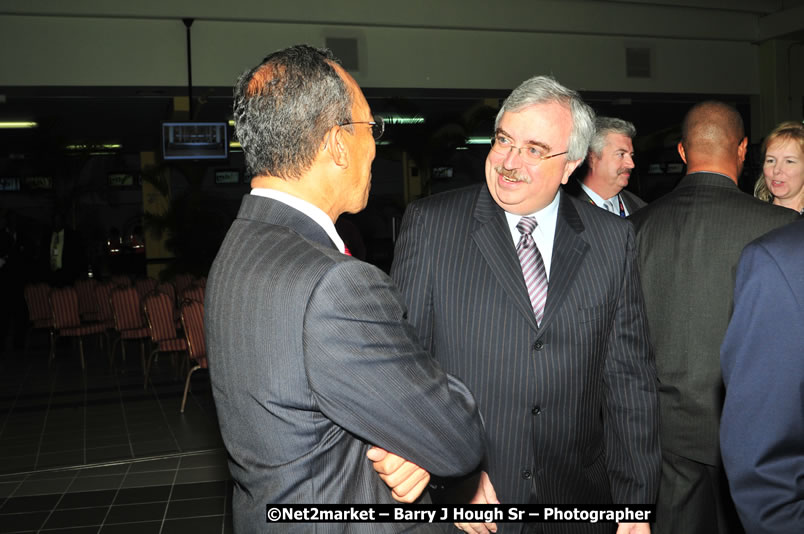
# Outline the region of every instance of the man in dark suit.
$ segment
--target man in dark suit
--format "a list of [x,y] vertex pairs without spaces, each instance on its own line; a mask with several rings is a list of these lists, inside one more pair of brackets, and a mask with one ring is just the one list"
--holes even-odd
[[804,359],[802,355],[804,344],[804,235],[804,221],[798,221],[771,232],[748,245],[743,252],[738,266],[733,313],[721,350],[721,363],[726,391],[720,433],[723,461],[734,501],[743,524],[750,534],[791,534],[804,532],[804,417],[801,412],[804,400]]
[[[341,213],[361,211],[367,203],[376,136],[382,133],[382,121],[373,117],[360,88],[327,51],[301,45],[273,53],[241,76],[235,88],[235,126],[252,178],[252,192],[244,198],[237,219],[228,232],[209,274],[205,318],[210,373],[218,417],[234,481],[233,512],[235,532],[309,532],[310,524],[266,525],[266,505],[276,503],[388,503],[415,498],[427,483],[430,475],[453,476],[472,471],[484,455],[484,436],[474,400],[464,384],[444,373],[421,346],[406,319],[404,305],[391,280],[381,270],[348,256],[333,224]],[[348,532],[431,531],[435,525],[352,523]],[[316,532],[342,532],[345,524],[316,526]]]
[[798,217],[795,213],[762,202],[738,190],[737,179],[741,172],[747,145],[741,117],[735,109],[720,102],[703,102],[693,107],[684,119],[678,150],[687,167],[687,174],[673,191],[630,217],[636,229],[640,272],[659,379],[660,421],[663,467],[654,532],[683,534],[733,532],[739,528],[724,480],[718,445],[718,428],[723,396],[719,359],[719,348],[726,330],[731,310],[735,271],[741,250],[749,241]]
[[[506,99],[497,117],[494,139],[485,163],[486,183],[424,199],[407,207],[391,271],[409,306],[409,319],[444,370],[461,378],[475,394],[487,428],[489,447],[474,502],[498,499],[504,503],[653,503],[660,468],[657,435],[655,371],[645,323],[631,224],[558,190],[585,156],[593,129],[593,113],[577,94],[548,77],[538,76],[524,82]],[[547,532],[612,532],[614,527],[604,524],[543,524],[524,526]],[[648,532],[646,524],[620,525],[620,532]],[[522,524],[500,524],[499,532],[520,532]]]
[[633,139],[637,131],[632,123],[618,118],[606,117],[595,117],[595,132],[591,140],[586,163],[586,171],[582,179],[571,178],[565,186],[565,190],[576,197],[622,217],[629,216],[647,204],[636,195],[624,189],[628,185],[631,173],[634,167],[634,159]]

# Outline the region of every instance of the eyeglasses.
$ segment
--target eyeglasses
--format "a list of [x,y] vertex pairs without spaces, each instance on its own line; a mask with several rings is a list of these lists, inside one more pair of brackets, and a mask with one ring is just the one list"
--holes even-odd
[[343,126],[355,124],[367,124],[371,126],[372,130],[372,135],[375,141],[380,139],[384,132],[384,122],[381,116],[376,116],[372,115],[373,121],[353,121],[343,122],[338,124],[339,126]]
[[531,165],[536,165],[545,160],[568,153],[568,151],[547,155],[543,155],[543,148],[537,145],[529,144],[523,147],[517,147],[513,145],[510,139],[505,136],[497,133],[491,140],[492,145],[491,150],[500,155],[507,157],[512,150],[516,150],[525,163]]

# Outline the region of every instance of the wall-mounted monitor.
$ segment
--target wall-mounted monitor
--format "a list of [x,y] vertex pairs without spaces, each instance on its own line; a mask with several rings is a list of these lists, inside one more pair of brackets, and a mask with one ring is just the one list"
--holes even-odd
[[162,138],[163,156],[165,160],[182,159],[227,159],[228,153],[227,122],[163,122],[162,127]]
[[220,169],[215,171],[215,183],[220,185],[221,184],[236,184],[240,183],[240,174],[239,170],[235,169]]

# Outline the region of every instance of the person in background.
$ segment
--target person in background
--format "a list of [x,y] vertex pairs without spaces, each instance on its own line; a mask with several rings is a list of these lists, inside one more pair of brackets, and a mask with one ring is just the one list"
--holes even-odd
[[804,214],[804,123],[790,121],[779,124],[768,136],[762,144],[763,157],[763,173],[755,184],[754,195],[761,200],[765,201],[794,210],[800,214]]
[[723,396],[719,354],[731,311],[735,272],[739,256],[745,244],[774,228],[784,225],[798,217],[791,211],[763,203],[738,189],[737,180],[742,170],[747,144],[742,119],[733,107],[721,102],[709,101],[694,105],[684,118],[678,151],[687,168],[687,174],[672,191],[629,217],[635,227],[640,273],[659,380],[660,440],[662,451],[662,472],[654,534],[720,534],[740,532],[740,527],[728,491],[720,457],[718,430]]
[[630,215],[646,205],[644,201],[634,194],[626,190],[632,172],[635,166],[634,157],[633,138],[637,134],[633,123],[617,118],[597,116],[595,120],[595,132],[590,143],[586,164],[586,172],[581,181],[571,178],[564,188],[572,195],[622,217]]

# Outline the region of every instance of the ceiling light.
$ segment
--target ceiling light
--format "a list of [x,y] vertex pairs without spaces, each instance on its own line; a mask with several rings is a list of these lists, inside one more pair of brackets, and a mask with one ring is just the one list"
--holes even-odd
[[490,137],[470,137],[466,139],[465,144],[469,145],[472,144],[486,144],[486,145],[490,144]]
[[0,129],[15,129],[34,128],[38,127],[38,123],[31,121],[2,121],[0,124]]

